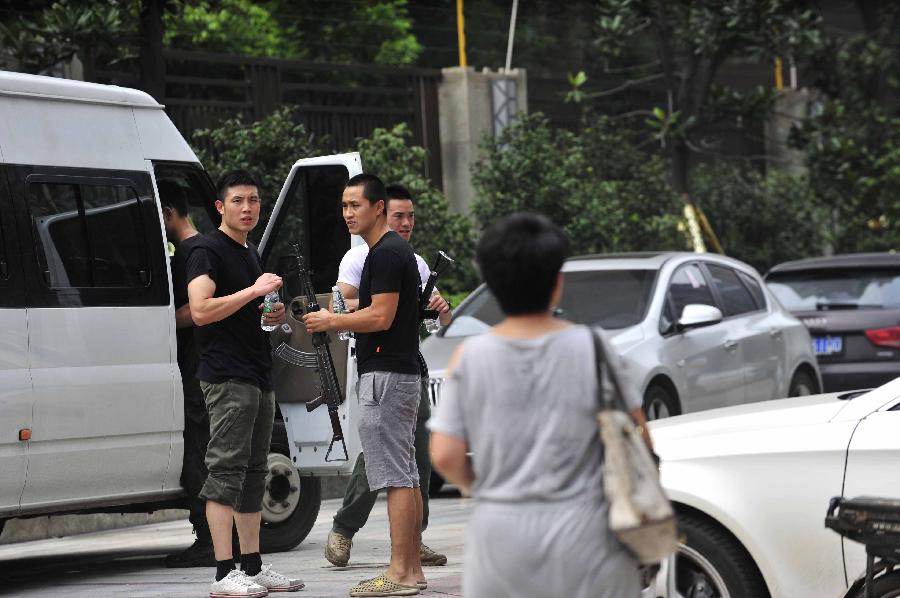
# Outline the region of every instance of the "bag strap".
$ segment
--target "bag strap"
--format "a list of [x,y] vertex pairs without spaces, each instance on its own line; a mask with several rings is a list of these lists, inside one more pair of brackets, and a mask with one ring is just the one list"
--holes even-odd
[[[595,365],[597,381],[598,395],[598,401],[601,410],[607,410],[619,408],[624,411],[628,411],[617,375],[606,358],[606,353],[603,339],[591,328],[587,327],[592,338],[595,351]],[[605,361],[608,375],[613,387],[615,398],[614,400],[607,400],[603,391],[603,365]]]

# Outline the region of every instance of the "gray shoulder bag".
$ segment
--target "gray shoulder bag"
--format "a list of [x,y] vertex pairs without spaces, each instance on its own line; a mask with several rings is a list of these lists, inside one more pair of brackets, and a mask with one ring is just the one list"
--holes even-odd
[[[594,342],[599,404],[597,419],[600,438],[603,445],[603,490],[609,505],[609,527],[641,564],[653,564],[662,561],[675,551],[677,546],[677,532],[674,511],[660,484],[658,468],[642,436],[640,427],[636,425],[627,410],[616,372],[607,359],[603,339],[591,329]],[[615,398],[608,400],[605,395],[603,369],[604,361]]]

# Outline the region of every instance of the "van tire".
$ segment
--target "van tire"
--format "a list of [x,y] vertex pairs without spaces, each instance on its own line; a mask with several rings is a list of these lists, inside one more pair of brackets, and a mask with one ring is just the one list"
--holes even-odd
[[[290,515],[285,519],[276,523],[263,520],[260,529],[260,549],[262,553],[271,553],[289,551],[301,543],[307,536],[311,530],[319,513],[322,499],[321,479],[311,476],[300,476],[300,498],[299,502]],[[286,445],[273,442],[270,450],[274,453],[289,456],[289,452]]]

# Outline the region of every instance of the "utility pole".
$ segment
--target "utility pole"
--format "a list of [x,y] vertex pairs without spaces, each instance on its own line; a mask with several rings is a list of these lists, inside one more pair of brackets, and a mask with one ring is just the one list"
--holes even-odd
[[466,67],[467,65],[465,30],[464,14],[463,5],[464,0],[457,0],[457,18],[458,40],[459,62],[459,67]]

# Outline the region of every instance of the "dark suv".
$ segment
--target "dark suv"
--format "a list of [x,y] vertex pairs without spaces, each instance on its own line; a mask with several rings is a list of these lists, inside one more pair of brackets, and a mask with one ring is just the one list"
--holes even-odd
[[808,259],[783,263],[772,268],[765,277],[768,286],[785,308],[804,322],[809,329],[826,392],[876,387],[900,375],[900,255],[889,253],[861,253]]

